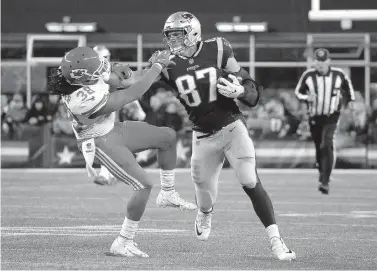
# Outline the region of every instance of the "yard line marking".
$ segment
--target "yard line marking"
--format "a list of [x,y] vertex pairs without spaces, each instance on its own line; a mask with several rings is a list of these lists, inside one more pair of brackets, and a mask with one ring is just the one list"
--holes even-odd
[[[47,231],[43,232],[36,232],[30,231],[32,232],[2,232],[2,236],[12,237],[17,236],[75,236],[88,237],[103,236],[114,235],[115,231],[113,232],[93,232],[89,231],[87,232],[56,232],[52,231],[52,232]],[[336,241],[345,241],[372,242],[377,242],[377,239],[363,238],[355,238],[335,237],[328,238],[330,237],[322,237],[311,236],[307,237],[285,237],[285,239],[292,240],[313,240]],[[141,231],[137,233],[143,234],[148,233],[157,233],[161,235],[173,235],[188,236],[192,234],[187,231],[181,232],[151,232],[149,231],[145,232]],[[254,239],[259,239],[263,240],[266,238],[263,236],[253,236]],[[222,235],[219,233],[215,233],[210,235],[213,237],[218,237]]]
[[[121,227],[118,225],[100,225],[88,226],[82,225],[80,226],[59,226],[45,227],[41,226],[33,227],[28,226],[22,227],[1,227],[1,230],[53,230],[85,230],[89,231],[93,230],[112,229],[118,229]],[[178,229],[169,229],[147,228],[140,228],[139,227],[138,232],[185,232],[188,230]]]
[[[329,226],[334,227],[332,226],[345,227],[354,227],[373,228],[377,228],[377,224],[372,224],[338,223],[325,223],[313,221],[314,222],[294,222],[294,225],[303,226],[318,227],[318,225]],[[76,221],[81,220],[86,220],[103,221],[105,218],[82,217],[78,217],[74,218],[74,217],[67,218],[61,217],[55,217],[47,216],[49,217],[37,216],[6,216],[9,218],[17,218],[38,219],[61,220],[72,220]],[[171,223],[172,222],[186,224],[191,224],[193,220],[171,219],[159,219],[143,218],[143,221],[148,222],[154,222],[152,223],[160,222],[164,223],[167,222]],[[260,221],[255,221],[249,220],[251,221],[231,221],[227,222],[228,225],[235,224],[246,224],[250,225],[251,224],[260,225]],[[107,221],[119,221],[119,219],[115,218],[106,218]],[[215,218],[212,220],[216,223],[218,220]],[[279,224],[284,224],[283,222]],[[3,229],[4,227],[0,228]]]
[[[81,200],[79,201],[88,200],[108,200],[110,197],[84,197],[86,198],[81,197],[59,196],[28,196],[6,195],[2,195],[2,198],[17,199],[43,199],[47,201],[51,199],[58,200]],[[313,201],[306,201],[305,202],[295,201],[274,201],[275,204],[294,205],[298,204],[299,205],[323,205],[323,202]],[[373,206],[377,204],[369,203],[345,202],[337,202],[331,201],[331,204],[346,206]],[[217,204],[220,205],[223,203],[246,204],[248,205],[251,204],[249,199],[245,198],[244,200],[228,200],[230,199],[219,200]],[[128,200],[128,198],[121,198],[125,200]],[[370,199],[375,199],[375,197],[371,197]],[[154,208],[153,206],[149,207],[146,208]],[[363,195],[362,197],[364,200],[365,198]],[[19,207],[22,205],[16,205]],[[156,209],[164,210],[160,208]],[[270,189],[270,191],[274,189]],[[270,193],[270,195],[272,194],[274,193]],[[7,205],[3,205],[3,207],[5,206]],[[183,195],[182,193],[179,194]],[[337,197],[340,198],[342,197]]]
[[320,212],[300,213],[288,213],[278,214],[278,216],[287,217],[309,217],[330,216],[338,216],[348,218],[377,218],[377,211],[351,211],[349,212]]
[[[98,225],[94,226],[74,226],[52,227],[1,227],[1,236],[24,236],[35,235],[78,236],[92,236],[113,235],[117,233],[119,229],[119,225]],[[189,230],[179,229],[168,229],[146,228],[142,228],[138,229],[138,234],[149,234],[172,235],[187,235]]]

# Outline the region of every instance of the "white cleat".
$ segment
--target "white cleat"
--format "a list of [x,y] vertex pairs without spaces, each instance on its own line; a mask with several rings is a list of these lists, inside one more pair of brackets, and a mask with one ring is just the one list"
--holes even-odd
[[211,223],[212,213],[205,214],[199,210],[195,221],[195,233],[198,239],[202,241],[204,241],[208,240],[211,230]]
[[174,208],[178,208],[181,210],[188,210],[192,211],[197,209],[196,205],[185,200],[181,198],[177,191],[163,191],[161,190],[157,197],[156,202],[157,206],[160,207],[165,208],[169,207]]
[[98,175],[98,177],[97,175],[93,181],[95,184],[104,186],[105,185],[115,185],[119,182],[118,181],[115,177],[105,178],[104,176]]
[[271,245],[271,250],[275,257],[279,259],[280,260],[286,261],[290,261],[296,259],[296,253],[288,249],[283,240],[281,237],[274,237],[270,239]]
[[143,252],[138,248],[136,243],[132,240],[127,241],[123,244],[119,242],[117,237],[113,243],[110,249],[110,253],[115,256],[132,257],[141,257],[145,258],[149,257],[149,255]]

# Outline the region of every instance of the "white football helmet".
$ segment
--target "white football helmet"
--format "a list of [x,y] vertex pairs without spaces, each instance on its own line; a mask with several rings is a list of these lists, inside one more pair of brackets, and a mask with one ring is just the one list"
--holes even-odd
[[106,59],[110,61],[110,58],[111,54],[109,50],[106,46],[102,45],[96,45],[96,46],[92,48],[101,56]]
[[163,40],[165,44],[173,54],[179,54],[186,50],[186,49],[195,45],[201,41],[201,26],[199,20],[192,14],[188,12],[176,12],[168,17],[165,23],[163,30]]

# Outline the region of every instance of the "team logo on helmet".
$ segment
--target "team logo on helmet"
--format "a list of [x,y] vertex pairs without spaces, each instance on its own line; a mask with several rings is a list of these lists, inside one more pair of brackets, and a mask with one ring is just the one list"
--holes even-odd
[[319,57],[324,57],[325,56],[325,52],[323,50],[319,50],[317,54]]
[[181,17],[189,21],[191,21],[192,18],[193,20],[194,16],[192,14],[188,13],[185,13],[181,15]]
[[70,76],[73,79],[79,79],[85,76],[86,75],[91,76],[91,74],[89,74],[87,69],[75,69],[71,71]]

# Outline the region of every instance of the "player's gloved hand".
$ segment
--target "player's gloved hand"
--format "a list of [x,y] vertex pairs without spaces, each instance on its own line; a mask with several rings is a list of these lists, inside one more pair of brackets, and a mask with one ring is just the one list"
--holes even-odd
[[217,86],[219,93],[226,97],[231,98],[236,98],[243,93],[245,89],[244,88],[240,83],[236,77],[235,75],[229,74],[228,77],[233,81],[230,81],[227,79],[221,77],[218,81]]
[[120,79],[122,80],[130,78],[132,74],[132,72],[131,68],[127,65],[124,65],[116,62],[111,64],[111,71],[115,73],[119,78]]
[[176,63],[170,60],[171,55],[170,51],[166,50],[162,51],[157,51],[153,54],[149,60],[149,62],[151,66],[156,63],[161,65],[162,67],[162,69],[164,69],[168,67],[176,64]]

